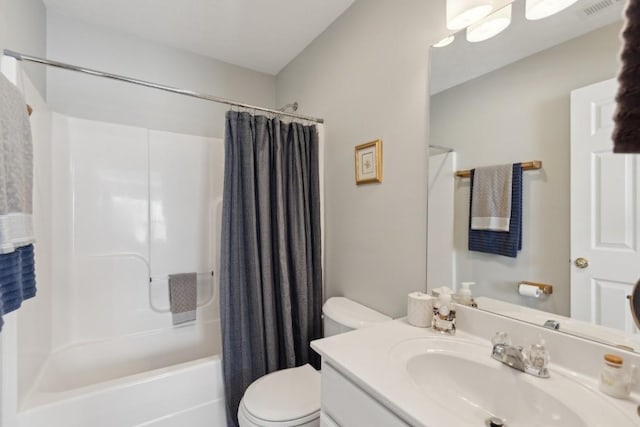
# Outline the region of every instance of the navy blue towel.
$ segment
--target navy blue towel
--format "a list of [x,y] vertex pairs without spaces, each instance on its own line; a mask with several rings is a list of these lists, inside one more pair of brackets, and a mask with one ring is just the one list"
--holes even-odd
[[19,308],[24,300],[31,298],[36,294],[34,251],[33,245],[29,245],[18,248],[13,252],[4,254],[0,254],[0,331],[3,324],[1,316]]
[[468,250],[489,253],[515,258],[518,252],[522,247],[522,168],[520,164],[513,164],[511,217],[509,231],[471,230],[471,204],[473,192],[474,170],[471,171],[471,182],[469,212],[469,229]]

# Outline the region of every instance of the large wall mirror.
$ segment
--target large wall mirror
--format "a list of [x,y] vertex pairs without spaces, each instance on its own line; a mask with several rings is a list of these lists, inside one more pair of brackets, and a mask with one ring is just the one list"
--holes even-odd
[[[430,152],[430,179],[444,181],[444,187],[429,194],[429,234],[428,289],[468,281],[477,282],[473,292],[481,308],[540,324],[551,319],[559,320],[559,331],[576,334],[640,351],[640,336],[630,311],[628,297],[640,275],[640,239],[639,156],[612,154],[610,144],[603,148],[579,148],[587,151],[580,155],[572,145],[572,137],[586,141],[594,135],[610,140],[618,66],[624,1],[615,0],[580,0],[560,13],[541,20],[525,20],[525,0],[516,0],[511,5],[512,23],[497,36],[481,42],[469,43],[463,29],[448,46],[431,48],[430,144],[436,148]],[[542,160],[542,169],[523,172],[522,249],[515,258],[470,251],[467,247],[469,220],[470,179],[454,177],[452,170],[469,170],[477,167],[529,161]],[[539,298],[519,295],[517,283],[521,280],[553,285],[553,294]],[[589,265],[585,267],[577,258],[584,258]],[[448,244],[448,233],[454,236]]]

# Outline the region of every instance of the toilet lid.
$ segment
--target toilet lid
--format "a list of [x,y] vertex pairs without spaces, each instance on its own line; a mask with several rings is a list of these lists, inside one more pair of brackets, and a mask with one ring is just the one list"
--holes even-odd
[[371,327],[383,322],[389,321],[394,319],[344,297],[332,297],[327,300],[323,306],[322,310],[324,315],[332,319],[336,322],[351,329],[357,329]]
[[320,409],[320,374],[310,365],[306,364],[304,366],[277,371],[262,377],[250,385],[246,391],[243,398],[244,407],[254,417],[267,421],[287,421],[302,418],[317,413]]

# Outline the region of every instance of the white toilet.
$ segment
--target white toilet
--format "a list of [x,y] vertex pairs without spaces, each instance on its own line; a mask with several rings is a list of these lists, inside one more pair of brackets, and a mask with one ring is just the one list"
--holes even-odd
[[[277,371],[259,378],[248,387],[239,405],[238,418],[240,427],[318,427],[320,414],[320,373],[308,364],[304,366]],[[326,337],[392,320],[391,318],[344,297],[334,297],[327,300],[323,307],[324,333]]]

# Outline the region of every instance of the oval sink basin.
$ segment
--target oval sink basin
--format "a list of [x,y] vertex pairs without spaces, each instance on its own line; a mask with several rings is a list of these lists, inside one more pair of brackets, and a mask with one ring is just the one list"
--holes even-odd
[[506,427],[555,427],[632,426],[636,424],[616,407],[607,401],[607,397],[552,369],[550,378],[538,378],[513,369],[491,358],[489,345],[456,338],[435,337],[415,339],[403,342],[391,349],[390,360],[405,373],[425,397],[450,410],[453,419],[450,425],[485,426],[488,419],[494,417],[502,419]]

